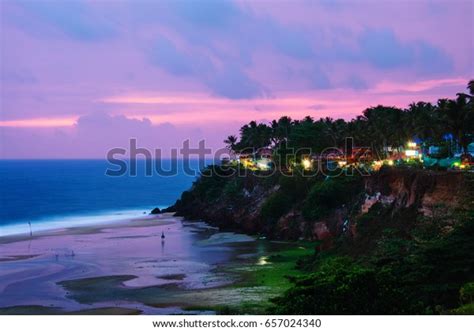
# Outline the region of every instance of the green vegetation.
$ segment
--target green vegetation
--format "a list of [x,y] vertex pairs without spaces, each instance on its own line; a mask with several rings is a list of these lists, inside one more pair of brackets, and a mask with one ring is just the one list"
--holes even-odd
[[360,176],[354,176],[350,177],[346,176],[340,176],[342,177],[328,178],[318,182],[312,187],[304,204],[302,211],[305,218],[309,220],[316,220],[321,217],[326,215],[334,209],[344,204],[349,202],[356,197],[358,193],[362,192],[362,182]]
[[[420,101],[409,105],[406,109],[380,105],[363,110],[361,115],[349,121],[341,119],[323,118],[316,120],[308,116],[301,120],[294,120],[285,116],[268,124],[252,121],[240,128],[240,138],[233,135],[224,140],[229,150],[239,153],[249,153],[264,147],[272,147],[275,152],[275,162],[283,168],[289,166],[289,159],[285,157],[293,150],[298,158],[310,152],[319,153],[329,147],[343,148],[345,137],[353,137],[355,145],[369,147],[376,155],[383,156],[389,147],[393,150],[400,150],[407,141],[416,137],[422,140],[424,149],[431,145],[436,145],[441,148],[432,157],[446,157],[452,154],[453,147],[459,147],[466,153],[470,142],[472,142],[474,129],[474,81],[469,81],[468,86],[469,93],[458,93],[455,99],[441,99],[435,104]],[[452,137],[452,142],[446,140],[447,135]]]
[[314,243],[300,241],[302,242],[282,244],[283,248],[281,246],[274,252],[267,256],[260,256],[257,261],[239,263],[226,268],[225,271],[239,275],[240,281],[219,290],[223,292],[236,292],[240,293],[240,300],[226,304],[191,306],[186,308],[186,310],[215,311],[219,314],[265,314],[271,306],[271,302],[267,299],[280,295],[291,287],[291,279],[304,275],[303,269],[297,266],[297,263],[306,259],[310,259],[314,252]]
[[[180,215],[205,219],[223,228],[227,226],[271,238],[297,239],[302,237],[319,241],[302,256],[292,251],[270,255],[246,273],[246,282],[237,286],[257,292],[259,286],[277,296],[265,303],[243,302],[239,308],[222,305],[212,308],[222,312],[261,312],[263,307],[271,314],[464,314],[473,312],[474,280],[474,188],[471,173],[459,173],[463,178],[450,176],[467,190],[458,196],[466,200],[462,207],[444,205],[444,196],[453,192],[443,192],[438,196],[432,195],[427,199],[436,200],[434,204],[421,202],[435,185],[447,185],[443,178],[437,183],[437,173],[420,170],[426,167],[420,160],[410,160],[393,169],[399,162],[386,163],[378,162],[380,175],[367,192],[381,194],[366,213],[361,207],[368,182],[356,171],[351,175],[329,176],[325,168],[325,174],[308,165],[319,161],[308,158],[309,153],[319,153],[330,147],[343,147],[345,137],[353,137],[356,146],[368,146],[381,156],[389,150],[399,151],[406,141],[416,137],[422,139],[424,148],[434,144],[440,147],[432,158],[451,156],[456,146],[465,152],[474,135],[474,81],[470,81],[469,94],[459,93],[454,100],[442,99],[435,105],[423,102],[413,103],[406,109],[381,106],[366,109],[362,115],[350,121],[327,119],[313,120],[310,116],[298,121],[284,116],[269,125],[253,121],[241,128],[240,137],[230,136],[225,141],[230,151],[244,153],[264,147],[273,147],[274,163],[279,171],[247,170],[239,164],[231,162],[206,168],[191,190],[183,194],[175,206]],[[355,169],[343,165],[335,171],[349,171]],[[420,213],[422,208],[432,208],[429,212]],[[440,168],[445,165],[434,162]]]
[[[316,256],[313,263],[312,271],[304,276],[293,279],[294,286],[283,295],[272,300],[274,306],[270,309],[270,313],[303,314],[421,314],[448,313],[472,313],[474,292],[474,240],[474,214],[457,214],[457,223],[452,230],[446,233],[442,231],[434,232],[429,236],[425,234],[423,238],[417,236],[417,227],[411,231],[409,236],[389,227],[378,238],[370,238],[377,241],[375,248],[360,255],[349,257],[343,248],[335,248],[333,253],[337,256]],[[366,233],[374,234],[370,230],[371,224],[364,218]],[[380,208],[375,212],[380,216]]]
[[291,207],[291,200],[288,195],[280,191],[279,191],[272,194],[264,203],[261,210],[261,215],[263,219],[271,223],[275,223],[278,219],[289,211]]

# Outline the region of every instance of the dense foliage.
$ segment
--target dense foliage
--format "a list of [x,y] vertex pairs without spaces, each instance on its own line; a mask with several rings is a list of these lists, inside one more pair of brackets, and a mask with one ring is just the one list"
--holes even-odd
[[349,121],[341,119],[323,118],[315,120],[309,116],[301,120],[294,120],[285,116],[268,124],[252,121],[240,128],[240,139],[235,136],[230,136],[224,141],[230,150],[236,152],[247,152],[264,147],[273,147],[282,162],[286,162],[285,156],[290,150],[309,149],[314,153],[318,153],[329,147],[343,147],[345,137],[353,137],[356,145],[369,147],[379,155],[383,154],[387,147],[394,149],[402,147],[408,139],[420,138],[426,146],[433,144],[444,147],[452,142],[466,152],[469,144],[473,140],[474,126],[474,81],[470,81],[468,85],[469,93],[458,93],[455,99],[441,99],[435,104],[424,102],[411,103],[406,109],[380,105],[365,109],[361,115]]
[[330,257],[318,256],[314,262],[313,271],[306,276],[293,280],[294,286],[283,295],[273,300],[274,305],[270,312],[280,314],[400,314],[473,313],[474,245],[474,214],[457,215],[458,221],[453,230],[445,234],[441,232],[431,233],[428,239],[425,233],[423,240],[417,237],[415,228],[410,237],[399,236],[393,231],[387,231],[378,242],[376,249],[358,257],[338,257],[337,249]]
[[[474,313],[474,206],[472,202],[473,187],[468,195],[465,209],[452,210],[442,205],[434,206],[430,216],[422,216],[417,208],[390,208],[380,202],[374,204],[367,213],[353,212],[351,208],[359,207],[364,197],[364,181],[360,175],[328,177],[296,163],[289,168],[263,177],[258,169],[239,177],[235,172],[247,170],[241,164],[228,162],[221,166],[211,166],[205,169],[190,191],[183,193],[175,208],[184,215],[198,216],[202,207],[208,207],[218,224],[223,225],[237,213],[237,224],[241,227],[240,218],[247,215],[253,224],[246,228],[262,232],[271,238],[278,229],[292,234],[286,238],[321,238],[314,235],[314,229],[325,217],[342,216],[334,225],[340,233],[349,233],[337,237],[329,250],[318,249],[313,258],[297,263],[305,272],[305,276],[292,279],[293,287],[281,296],[274,298],[270,313],[283,314],[399,314]],[[315,121],[310,116],[298,121],[284,116],[269,125],[253,121],[241,128],[240,137],[230,136],[225,141],[231,151],[240,152],[271,146],[277,155],[290,154],[291,149],[303,149],[296,157],[305,156],[307,148],[316,153],[330,147],[343,147],[345,137],[353,137],[357,146],[370,146],[373,151],[381,153],[389,146],[396,149],[403,146],[406,141],[417,137],[423,140],[425,145],[436,144],[442,147],[447,138],[466,151],[474,132],[474,80],[469,85],[469,94],[459,93],[454,100],[442,99],[435,105],[423,102],[413,103],[406,109],[381,106],[366,109],[362,115],[348,122],[326,118]],[[444,157],[451,152],[446,144],[438,152]],[[286,158],[274,158],[275,162],[287,162]],[[352,218],[349,230],[347,218]],[[412,175],[407,172],[405,179]]]
[[361,179],[359,176],[342,176],[338,177],[329,177],[316,183],[311,189],[305,201],[302,209],[303,215],[307,220],[315,220],[322,216],[326,215],[332,210],[349,202],[356,197],[358,193],[362,192]]

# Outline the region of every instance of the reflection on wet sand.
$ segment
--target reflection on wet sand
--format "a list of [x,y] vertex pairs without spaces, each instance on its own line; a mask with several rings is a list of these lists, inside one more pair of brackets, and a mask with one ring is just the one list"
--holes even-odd
[[238,290],[228,286],[240,280],[239,272],[232,272],[232,266],[259,263],[267,252],[266,243],[246,235],[222,232],[202,222],[187,222],[169,215],[160,215],[111,225],[53,231],[37,234],[27,240],[19,236],[13,239],[8,237],[0,238],[0,312],[12,314],[12,306],[17,306],[19,314],[23,310],[30,312],[36,309],[38,313],[59,313],[97,309],[97,313],[108,312],[112,309],[130,309],[134,312],[149,313],[178,313],[195,306],[212,306],[242,300],[242,294],[248,300],[265,300],[268,292],[256,287]]

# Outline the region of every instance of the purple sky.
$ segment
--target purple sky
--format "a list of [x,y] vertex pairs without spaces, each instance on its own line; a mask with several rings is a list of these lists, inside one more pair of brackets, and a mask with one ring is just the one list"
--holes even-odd
[[382,104],[404,107],[414,100],[435,101],[464,90],[468,80],[474,77],[473,1],[260,1],[24,1],[0,0],[1,17],[0,158],[103,158],[109,148],[128,146],[129,137],[137,137],[139,146],[166,149],[180,146],[183,139],[190,138],[192,146],[204,137],[211,148],[222,147],[222,141],[228,134],[236,134],[241,125],[251,120],[268,121],[283,115],[298,119],[308,115],[318,118],[324,116],[352,118],[367,107]]

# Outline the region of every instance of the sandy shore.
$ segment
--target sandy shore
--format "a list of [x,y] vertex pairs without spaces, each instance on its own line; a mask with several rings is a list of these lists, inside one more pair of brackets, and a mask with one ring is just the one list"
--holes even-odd
[[[241,275],[229,269],[250,266],[268,249],[267,244],[245,235],[230,233],[222,233],[202,222],[187,222],[170,214],[162,214],[111,223],[34,233],[32,237],[25,235],[0,237],[0,314],[53,314],[76,313],[101,314],[132,314],[212,313],[212,311],[193,311],[191,307],[221,305],[244,300],[265,300],[268,291],[257,287],[236,289],[229,285],[235,283]],[[165,240],[160,239],[163,232],[166,236]]]

